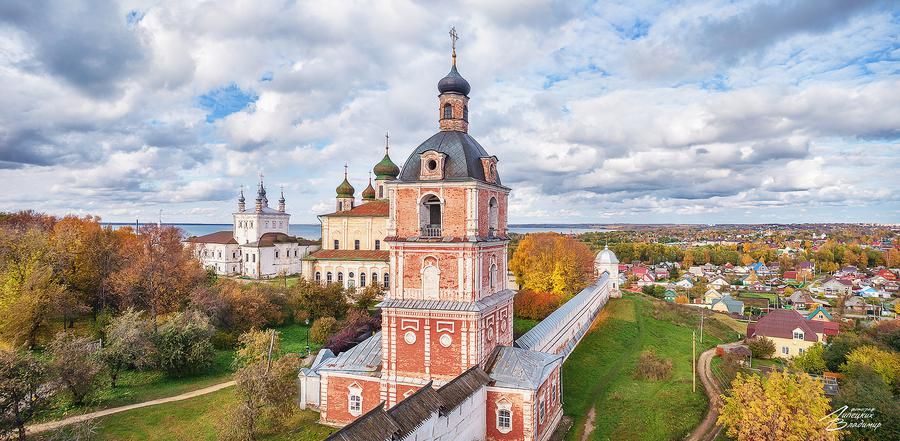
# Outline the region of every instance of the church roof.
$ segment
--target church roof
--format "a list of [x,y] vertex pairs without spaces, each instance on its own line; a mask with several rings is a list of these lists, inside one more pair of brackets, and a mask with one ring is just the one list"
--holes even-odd
[[337,198],[347,197],[354,197],[355,189],[348,181],[345,172],[345,177],[341,184],[336,188]]
[[370,201],[375,200],[376,194],[375,190],[372,185],[371,182],[371,178],[370,180],[367,187],[365,188],[361,194],[362,195],[362,199],[365,200]]
[[271,247],[279,243],[296,243],[299,245],[314,245],[320,242],[306,239],[299,237],[291,236],[287,234],[278,232],[270,232],[262,235],[257,241],[242,245],[248,247]]
[[389,251],[385,250],[343,250],[323,249],[314,252],[305,257],[304,260],[341,260],[364,261],[389,261]]
[[400,169],[391,159],[387,151],[381,161],[374,166],[373,171],[376,175],[376,179],[395,179],[400,173]]
[[331,371],[369,373],[377,372],[381,367],[381,360],[382,350],[381,339],[381,332],[379,331],[367,339],[348,350],[337,355],[337,357],[325,361],[319,368],[320,371]]
[[326,217],[389,217],[389,201],[385,200],[375,200],[354,207],[351,210],[343,211],[322,215]]
[[237,242],[234,238],[233,231],[220,231],[201,236],[193,236],[186,239],[187,242],[194,243],[217,244],[237,244]]
[[495,349],[486,364],[486,369],[493,380],[495,386],[532,390],[537,390],[552,371],[556,363],[561,363],[563,355],[555,355],[514,347],[500,346]]
[[[421,165],[420,154],[433,150],[447,155],[444,167],[444,181],[453,181],[476,180],[487,182],[481,159],[491,157],[479,143],[467,133],[459,131],[440,131],[419,145],[406,160],[398,179],[402,181],[418,181],[421,174]],[[500,184],[499,175],[495,183]]]

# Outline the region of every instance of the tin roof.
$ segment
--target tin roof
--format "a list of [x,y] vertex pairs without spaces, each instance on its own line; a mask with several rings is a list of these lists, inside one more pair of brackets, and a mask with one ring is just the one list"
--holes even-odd
[[379,331],[367,339],[348,350],[339,354],[335,357],[328,360],[321,364],[317,371],[332,371],[366,373],[374,374],[381,369],[381,352],[382,348],[381,341],[381,332]]
[[[420,154],[433,150],[447,155],[444,167],[444,181],[458,181],[475,179],[484,182],[488,182],[485,176],[481,159],[491,157],[479,143],[466,132],[456,131],[440,131],[419,145],[406,160],[398,179],[406,182],[419,181],[421,173],[421,165]],[[500,185],[500,180],[498,175],[495,183]]]
[[556,364],[562,362],[563,356],[550,354],[513,347],[501,346],[496,348],[486,364],[486,368],[495,386],[532,390],[538,389],[545,379],[549,376]]
[[346,426],[328,437],[325,441],[389,441],[395,439],[394,437],[401,429],[397,422],[392,419],[384,409],[384,402],[381,403]]
[[537,325],[515,341],[517,347],[529,349],[535,349],[546,337],[555,335],[561,330],[569,324],[573,316],[577,316],[590,302],[593,298],[597,290],[605,284],[610,275],[604,274],[593,284],[584,289],[578,294],[557,309]]

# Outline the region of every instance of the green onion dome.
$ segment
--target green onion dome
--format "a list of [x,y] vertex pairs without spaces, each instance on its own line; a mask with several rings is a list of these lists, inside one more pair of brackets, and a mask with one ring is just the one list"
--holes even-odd
[[340,198],[346,197],[353,198],[355,193],[355,189],[348,181],[346,175],[343,181],[336,189],[337,197]]
[[387,152],[384,157],[374,168],[373,171],[376,175],[376,179],[395,179],[400,173],[399,167],[392,161]]
[[361,194],[363,200],[371,201],[376,199],[376,193],[374,188],[373,187],[370,178],[368,185],[363,191]]

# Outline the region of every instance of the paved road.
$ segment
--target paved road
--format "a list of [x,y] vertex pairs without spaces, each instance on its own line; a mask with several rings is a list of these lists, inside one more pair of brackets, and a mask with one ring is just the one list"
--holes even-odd
[[107,409],[85,414],[75,416],[61,420],[38,424],[27,427],[26,431],[30,434],[42,432],[59,428],[68,425],[104,416],[150,406],[189,399],[214,392],[234,385],[236,381],[229,381],[171,397],[164,398],[118,407]]

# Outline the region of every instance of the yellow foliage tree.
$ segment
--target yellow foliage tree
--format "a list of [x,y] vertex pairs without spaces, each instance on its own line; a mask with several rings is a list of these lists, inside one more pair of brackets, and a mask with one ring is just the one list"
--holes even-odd
[[689,300],[687,296],[683,294],[679,294],[675,299],[675,303],[682,304],[688,304]]
[[587,245],[569,236],[556,233],[539,233],[526,235],[519,244],[509,263],[509,267],[515,276],[520,288],[540,292],[551,292],[563,295],[572,295],[587,286],[593,275],[593,262],[594,256]]
[[868,367],[881,376],[887,385],[894,385],[900,382],[900,353],[884,350],[872,345],[866,345],[855,349],[847,355],[846,362],[841,368],[844,372],[852,373],[862,367]]
[[739,441],[831,441],[840,439],[840,432],[827,430],[831,422],[827,416],[832,410],[820,382],[805,374],[797,374],[775,371],[765,378],[754,375],[738,374],[732,384],[732,389],[728,396],[723,396],[723,403],[718,423],[726,426],[728,436]]

